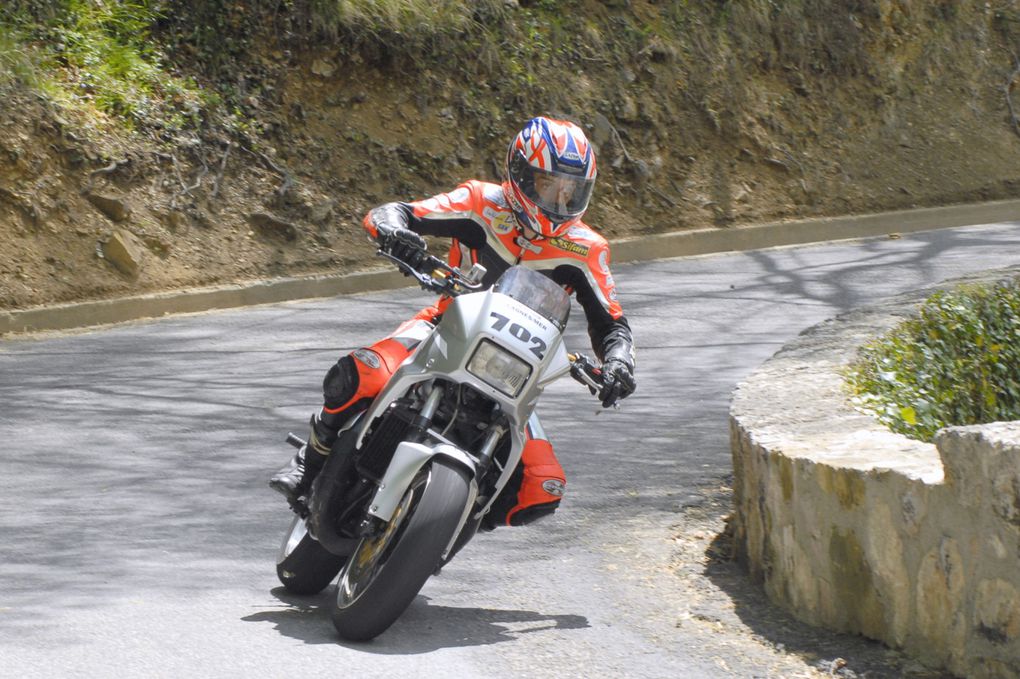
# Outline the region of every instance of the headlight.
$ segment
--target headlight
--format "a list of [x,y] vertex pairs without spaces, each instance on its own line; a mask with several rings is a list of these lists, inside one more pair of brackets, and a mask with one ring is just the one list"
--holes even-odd
[[468,371],[489,385],[512,397],[517,396],[530,376],[532,370],[531,366],[519,358],[488,340],[483,340],[472,356],[467,366]]

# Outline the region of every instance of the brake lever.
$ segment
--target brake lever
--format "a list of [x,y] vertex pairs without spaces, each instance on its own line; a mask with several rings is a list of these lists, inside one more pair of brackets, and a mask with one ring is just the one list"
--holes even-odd
[[[443,279],[445,283],[444,287],[447,294],[454,295],[466,292],[474,292],[484,289],[482,279],[486,271],[485,267],[475,264],[467,274],[443,260],[430,255],[427,260],[434,270],[439,270],[450,274]],[[477,268],[477,280],[471,276],[475,273]]]
[[415,279],[423,289],[433,292],[445,292],[445,286],[439,285],[437,281],[429,274],[424,273],[416,269],[403,260],[381,249],[376,254],[393,262],[401,271]]
[[[571,376],[577,381],[589,387],[593,395],[597,394],[604,386],[601,369],[595,366],[593,361],[583,354],[567,354],[571,364],[570,369]],[[620,410],[619,402],[614,402],[611,407],[615,410]],[[595,411],[595,415],[601,414],[606,408],[600,408]]]
[[446,262],[432,255],[427,255],[423,261],[429,268],[430,272],[441,271],[449,275],[439,278],[431,273],[425,273],[413,267],[405,261],[392,255],[384,250],[380,249],[376,253],[393,262],[402,271],[416,279],[422,288],[431,292],[453,296],[466,291],[477,291],[483,288],[482,282],[475,283],[468,280],[460,270],[452,267]]
[[600,390],[603,385],[601,379],[601,372],[588,357],[582,354],[569,354],[571,376],[577,381],[589,387],[594,393]]

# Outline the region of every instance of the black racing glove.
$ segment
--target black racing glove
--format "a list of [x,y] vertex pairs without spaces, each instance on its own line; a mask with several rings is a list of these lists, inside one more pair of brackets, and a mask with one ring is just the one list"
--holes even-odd
[[601,370],[603,385],[598,395],[604,408],[612,407],[620,400],[632,394],[636,388],[636,383],[633,373],[633,369],[626,363],[617,359],[609,359],[603,363]]
[[423,237],[409,229],[401,227],[391,227],[377,224],[379,247],[392,256],[405,262],[417,271],[427,256],[427,244]]

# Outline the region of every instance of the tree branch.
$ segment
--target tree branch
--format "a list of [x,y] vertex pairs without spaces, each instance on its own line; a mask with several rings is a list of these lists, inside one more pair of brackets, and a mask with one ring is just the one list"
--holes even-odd
[[126,157],[125,159],[112,161],[108,166],[94,170],[90,172],[85,186],[80,193],[85,194],[91,192],[95,177],[100,174],[109,174],[115,171],[120,167],[129,164],[131,159]]

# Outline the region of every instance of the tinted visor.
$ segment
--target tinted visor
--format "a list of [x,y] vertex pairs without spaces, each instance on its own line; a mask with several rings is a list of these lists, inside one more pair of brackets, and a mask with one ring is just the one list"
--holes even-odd
[[586,210],[594,188],[594,179],[586,180],[582,177],[572,175],[561,172],[548,172],[533,167],[517,152],[509,167],[511,178],[527,198],[540,207],[548,216],[562,220],[580,215]]

